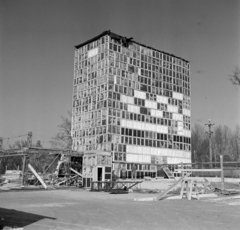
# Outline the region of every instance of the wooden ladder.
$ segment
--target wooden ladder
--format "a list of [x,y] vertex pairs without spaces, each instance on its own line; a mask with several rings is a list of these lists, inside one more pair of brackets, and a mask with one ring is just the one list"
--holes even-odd
[[175,179],[174,175],[173,174],[166,165],[164,168],[163,166],[163,169],[169,179]]

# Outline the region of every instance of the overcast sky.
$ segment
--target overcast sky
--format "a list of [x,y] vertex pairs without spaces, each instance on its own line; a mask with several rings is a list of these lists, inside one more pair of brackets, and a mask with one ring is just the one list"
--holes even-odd
[[[68,116],[66,112],[71,110],[74,57],[74,46],[79,44],[107,30],[124,36],[131,37],[136,41],[183,58],[190,61],[191,69],[192,126],[196,123],[203,124],[207,123],[209,118],[217,125],[226,125],[233,129],[240,121],[240,87],[233,86],[228,79],[235,66],[240,65],[240,1],[236,0],[128,0],[115,1],[111,0],[64,0],[31,0],[27,1],[21,0],[0,0],[0,136],[5,138],[25,134],[29,131],[33,131],[33,141],[41,140],[45,147],[49,147],[49,141],[58,131],[57,125],[61,123],[61,116]],[[17,140],[11,139],[9,143]],[[7,144],[6,139],[3,144]]]

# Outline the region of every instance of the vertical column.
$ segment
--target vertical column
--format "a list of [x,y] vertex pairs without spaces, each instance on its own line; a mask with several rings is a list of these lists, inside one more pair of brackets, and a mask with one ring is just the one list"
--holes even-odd
[[220,159],[221,171],[221,189],[223,192],[224,188],[224,177],[223,164],[223,157],[224,156],[220,155]]

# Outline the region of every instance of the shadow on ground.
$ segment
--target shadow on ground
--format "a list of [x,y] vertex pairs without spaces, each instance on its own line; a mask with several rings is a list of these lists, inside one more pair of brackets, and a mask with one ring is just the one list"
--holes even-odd
[[14,209],[10,209],[0,208],[0,229],[2,229],[5,227],[17,228],[18,227],[24,227],[38,221],[46,218],[50,219],[55,220],[55,218],[39,215],[29,213],[15,210]]

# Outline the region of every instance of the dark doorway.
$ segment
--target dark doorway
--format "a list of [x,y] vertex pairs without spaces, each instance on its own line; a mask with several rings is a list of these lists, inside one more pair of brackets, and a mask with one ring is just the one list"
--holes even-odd
[[102,168],[98,168],[98,177],[97,175],[98,181],[102,181]]

